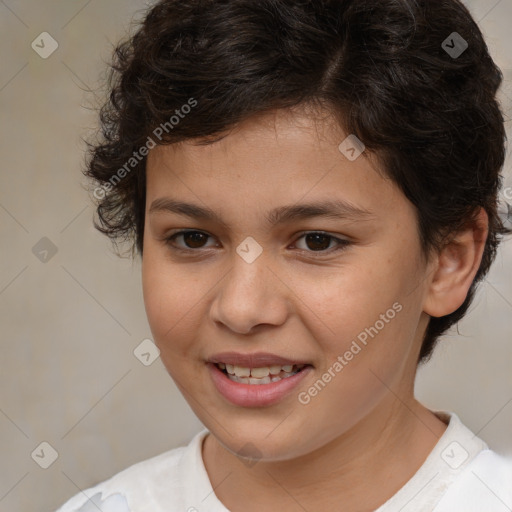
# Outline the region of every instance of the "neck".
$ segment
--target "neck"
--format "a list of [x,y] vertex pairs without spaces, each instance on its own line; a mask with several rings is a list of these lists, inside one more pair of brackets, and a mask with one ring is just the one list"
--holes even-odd
[[206,437],[203,447],[203,458],[208,475],[217,496],[231,511],[257,512],[263,507],[285,511],[314,510],[336,510],[342,502],[344,512],[374,510],[390,498],[410,479],[423,463],[445,430],[447,426],[431,412],[413,398],[406,404],[390,394],[389,399],[351,429],[315,451],[291,460],[281,461],[258,461],[254,466],[248,466],[227,450],[210,434]]

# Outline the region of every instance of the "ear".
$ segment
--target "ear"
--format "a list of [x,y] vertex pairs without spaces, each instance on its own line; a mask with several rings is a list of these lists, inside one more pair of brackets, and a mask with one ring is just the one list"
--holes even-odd
[[480,265],[488,234],[488,216],[485,209],[481,208],[476,218],[446,244],[437,255],[431,275],[432,279],[426,293],[423,308],[424,312],[434,317],[439,317],[447,315],[457,310],[463,303]]

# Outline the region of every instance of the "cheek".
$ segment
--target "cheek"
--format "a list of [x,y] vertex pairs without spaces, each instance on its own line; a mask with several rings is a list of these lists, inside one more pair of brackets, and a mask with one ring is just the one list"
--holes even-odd
[[329,278],[314,282],[304,279],[296,280],[297,292],[298,297],[306,297],[303,319],[310,318],[309,328],[323,348],[325,355],[324,364],[329,368],[340,355],[349,360],[344,373],[363,371],[367,373],[369,368],[381,369],[385,375],[391,374],[404,364],[415,341],[415,336],[421,310],[421,286],[411,294],[417,284],[414,276],[415,272],[413,260],[405,260],[397,254],[389,253],[386,258],[381,252],[381,257],[369,258],[345,269],[337,269]]
[[188,295],[183,293],[183,285],[173,267],[154,256],[149,250],[144,256],[142,267],[142,276],[143,294],[146,313],[155,341],[160,346],[167,339],[173,336],[180,324],[179,319],[183,317],[187,308]]
[[357,335],[363,329],[372,325],[379,319],[379,315],[385,313],[401,295],[400,276],[394,276],[390,267],[379,268],[377,262],[367,261],[360,261],[349,266],[337,268],[328,274],[321,275],[315,274],[310,277],[302,275],[293,280],[293,289],[295,293],[301,300],[298,304],[304,303],[304,318],[308,318],[320,327],[328,338],[337,339],[343,346],[343,340],[348,340]]
[[144,303],[147,317],[155,343],[161,351],[164,364],[168,353],[172,353],[175,359],[186,355],[189,347],[192,346],[192,341],[198,337],[198,331],[204,319],[204,302],[207,292],[213,286],[207,280],[179,265],[171,264],[165,256],[155,251],[148,250],[144,255],[142,266],[142,279]]

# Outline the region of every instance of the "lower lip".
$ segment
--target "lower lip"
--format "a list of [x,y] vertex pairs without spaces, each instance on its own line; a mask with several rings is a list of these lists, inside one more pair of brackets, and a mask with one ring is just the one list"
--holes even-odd
[[293,376],[282,379],[279,381],[266,384],[248,384],[238,383],[231,380],[213,363],[207,363],[210,374],[215,385],[220,394],[233,404],[244,407],[256,407],[272,405],[280,401],[296,387],[306,375],[314,368],[310,366],[305,367],[299,372]]

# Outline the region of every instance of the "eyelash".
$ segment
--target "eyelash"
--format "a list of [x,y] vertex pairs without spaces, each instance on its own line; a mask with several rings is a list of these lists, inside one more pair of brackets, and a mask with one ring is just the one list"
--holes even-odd
[[[313,254],[317,253],[322,254],[330,254],[344,249],[352,243],[347,240],[341,239],[321,231],[308,231],[301,233],[294,243],[295,243],[306,235],[313,234],[319,234],[331,239],[337,243],[337,246],[331,249],[315,251],[310,250],[300,249],[301,252],[309,253]],[[164,238],[165,244],[172,250],[177,252],[190,254],[199,252],[203,248],[195,249],[190,248],[186,249],[174,246],[174,240],[179,236],[191,233],[199,233],[211,238],[211,235],[202,231],[196,230],[182,230]]]

